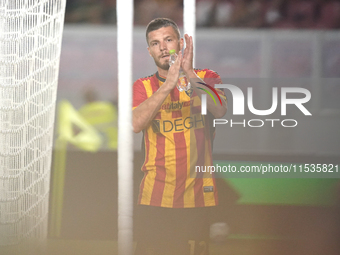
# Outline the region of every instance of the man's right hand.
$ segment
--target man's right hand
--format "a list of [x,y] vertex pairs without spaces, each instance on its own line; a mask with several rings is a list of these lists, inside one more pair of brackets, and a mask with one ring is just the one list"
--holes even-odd
[[179,78],[179,71],[182,59],[182,54],[179,52],[178,56],[173,65],[169,68],[166,80],[160,88],[150,97],[133,110],[132,122],[133,126],[133,130],[136,134],[141,131],[147,127],[155,116],[164,101],[171,91],[175,88]]

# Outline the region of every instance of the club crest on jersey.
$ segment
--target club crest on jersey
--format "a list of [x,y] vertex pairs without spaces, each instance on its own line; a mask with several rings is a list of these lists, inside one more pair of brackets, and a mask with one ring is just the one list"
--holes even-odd
[[193,90],[191,87],[190,89],[184,92],[190,97],[192,96]]

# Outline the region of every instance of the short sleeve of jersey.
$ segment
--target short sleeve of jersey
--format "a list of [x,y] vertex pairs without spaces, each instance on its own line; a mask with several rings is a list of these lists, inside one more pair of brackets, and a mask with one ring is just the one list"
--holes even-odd
[[133,85],[133,109],[134,109],[141,104],[141,103],[147,99],[147,95],[145,87],[140,78],[139,80],[135,81],[135,82]]
[[[215,87],[216,84],[222,84],[222,81],[220,76],[215,71],[208,69],[204,69],[202,70],[206,73],[205,74],[203,79],[205,83],[213,87]],[[224,90],[219,89],[215,89],[220,97],[221,97],[225,100],[226,100],[226,96],[225,95]]]

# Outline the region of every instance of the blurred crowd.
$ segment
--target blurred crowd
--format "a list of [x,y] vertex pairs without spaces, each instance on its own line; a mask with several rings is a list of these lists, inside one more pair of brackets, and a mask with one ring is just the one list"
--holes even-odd
[[[241,28],[274,28],[297,29],[340,29],[340,0],[196,0],[196,21],[198,27],[218,27]],[[68,23],[81,23],[112,24],[116,23],[116,0],[68,0],[67,3],[65,21]],[[150,20],[157,17],[167,17],[172,19],[181,26],[183,22],[183,0],[134,0],[134,19],[135,25],[147,25]]]

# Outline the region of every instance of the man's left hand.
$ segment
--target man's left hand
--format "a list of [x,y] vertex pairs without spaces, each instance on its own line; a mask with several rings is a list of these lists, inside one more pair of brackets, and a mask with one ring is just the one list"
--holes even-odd
[[191,72],[193,72],[193,41],[192,36],[190,36],[187,34],[184,35],[186,46],[183,53],[183,57],[181,66],[184,72],[187,74]]

